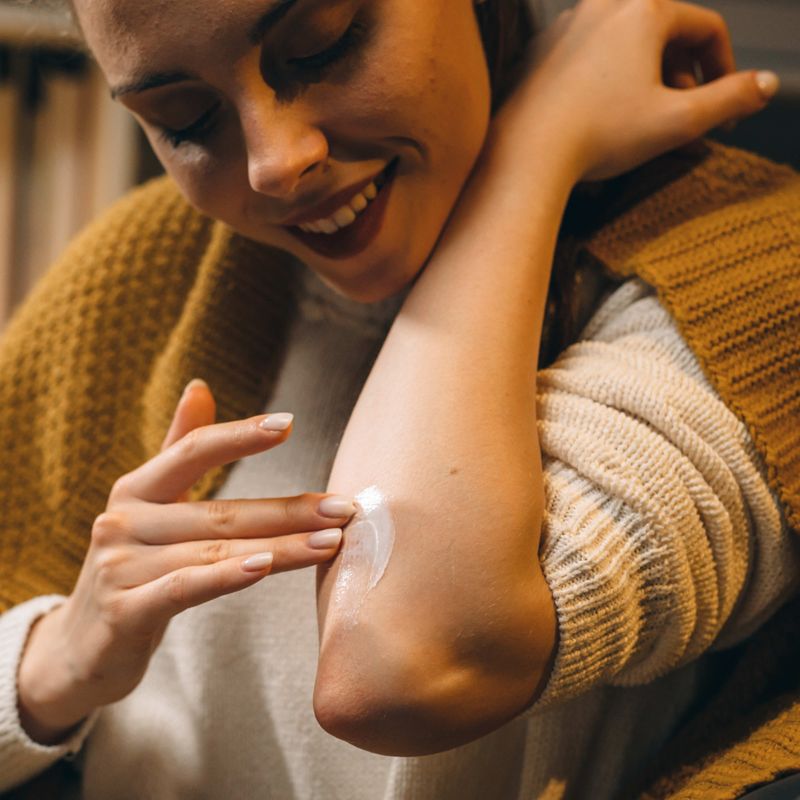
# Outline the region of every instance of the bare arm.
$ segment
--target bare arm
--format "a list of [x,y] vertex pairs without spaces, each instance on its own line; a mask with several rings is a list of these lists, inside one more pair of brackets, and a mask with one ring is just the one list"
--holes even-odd
[[[495,186],[502,173],[486,162],[476,169],[467,206],[459,209],[459,223],[450,228],[401,309],[354,410],[335,461],[329,485],[346,494],[374,484],[388,497],[395,526],[395,546],[384,577],[366,597],[356,626],[327,605],[338,570],[332,569],[322,582],[319,603],[323,631],[316,700],[317,714],[325,727],[365,748],[394,753],[430,752],[459,744],[503,723],[532,699],[548,665],[554,638],[554,610],[536,558],[543,503],[540,460],[535,413],[535,373],[550,264],[570,181],[563,175],[542,172],[536,186]],[[365,720],[374,710],[384,716],[388,740],[382,742],[369,724],[369,742],[359,738]]]
[[[319,603],[321,650],[315,697],[316,714],[326,730],[367,750],[400,755],[431,753],[461,744],[494,729],[532,703],[546,676],[555,638],[554,608],[537,561],[543,502],[535,407],[535,373],[546,294],[557,231],[569,193],[577,180],[615,175],[696,137],[720,122],[758,110],[766,102],[752,73],[734,73],[724,23],[710,12],[680,3],[607,3],[584,0],[573,15],[563,16],[534,59],[525,80],[492,123],[487,144],[440,241],[396,319],[350,419],[332,470],[329,490],[354,494],[373,484],[385,494],[396,525],[395,547],[384,577],[365,597],[355,621],[342,611],[336,580],[341,561],[321,573]],[[705,74],[720,78],[702,87],[679,91],[661,83],[664,43],[674,41],[708,47],[702,54]]]

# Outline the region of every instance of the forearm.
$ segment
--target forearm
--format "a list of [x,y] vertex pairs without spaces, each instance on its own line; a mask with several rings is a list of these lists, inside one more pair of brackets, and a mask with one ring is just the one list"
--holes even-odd
[[[343,625],[329,599],[339,566],[335,564],[321,583],[319,606],[322,635],[317,714],[347,690],[340,677],[347,671],[360,689],[417,700],[429,715],[430,751],[459,742],[434,741],[437,722],[451,723],[456,737],[470,738],[516,714],[533,696],[545,672],[554,640],[554,613],[536,558],[543,502],[535,407],[535,373],[551,263],[558,229],[572,182],[556,168],[545,165],[527,178],[503,167],[503,149],[496,147],[477,166],[440,243],[398,315],[353,412],[336,457],[328,490],[353,493],[375,484],[388,499],[395,526],[395,547],[384,577],[361,605],[359,625]],[[489,711],[462,702],[478,688],[493,692],[495,707]],[[413,719],[414,709],[398,709],[395,730],[402,749],[402,718]]]

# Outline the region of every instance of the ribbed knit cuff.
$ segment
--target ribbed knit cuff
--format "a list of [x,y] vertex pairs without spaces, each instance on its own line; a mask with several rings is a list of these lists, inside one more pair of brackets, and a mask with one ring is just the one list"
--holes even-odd
[[38,774],[63,757],[73,756],[79,752],[97,717],[99,710],[90,715],[68,739],[56,746],[46,746],[33,741],[21,726],[18,711],[17,676],[22,653],[32,625],[38,618],[64,602],[65,598],[59,594],[38,597],[14,607],[0,617],[0,791],[6,791],[25,782]]

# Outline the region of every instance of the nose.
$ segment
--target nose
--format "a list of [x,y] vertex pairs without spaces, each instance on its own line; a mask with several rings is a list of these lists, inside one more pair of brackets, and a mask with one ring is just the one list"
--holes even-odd
[[304,177],[309,176],[324,167],[329,155],[327,138],[320,129],[304,119],[302,109],[294,104],[279,104],[272,93],[264,86],[258,98],[251,101],[247,113],[241,116],[247,160],[247,169],[249,184],[254,191],[268,196],[283,197],[290,195],[300,186]]

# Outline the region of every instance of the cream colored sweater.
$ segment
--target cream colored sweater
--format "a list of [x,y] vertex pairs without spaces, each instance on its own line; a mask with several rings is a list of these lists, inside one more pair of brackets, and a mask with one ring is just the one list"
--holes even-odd
[[[311,701],[317,646],[313,570],[271,576],[243,592],[188,611],[173,620],[142,684],[126,700],[98,711],[69,741],[58,747],[37,746],[19,727],[14,677],[30,623],[64,598],[38,597],[0,616],[0,791],[22,782],[60,758],[77,753],[85,800],[263,798],[282,800],[504,800],[512,798],[608,798],[647,763],[712,675],[701,655],[708,647],[730,644],[749,634],[794,590],[800,557],[745,427],[720,401],[650,287],[636,278],[605,294],[596,285],[592,304],[599,307],[577,342],[538,376],[540,434],[547,504],[540,557],[558,609],[558,655],[543,697],[530,710],[492,734],[463,747],[425,758],[388,758],[360,751],[323,733],[312,716]],[[323,490],[345,424],[399,305],[400,298],[365,307],[331,293],[312,273],[304,271],[304,293],[269,409],[296,413],[294,435],[280,448],[237,463],[217,497],[264,497]]]

